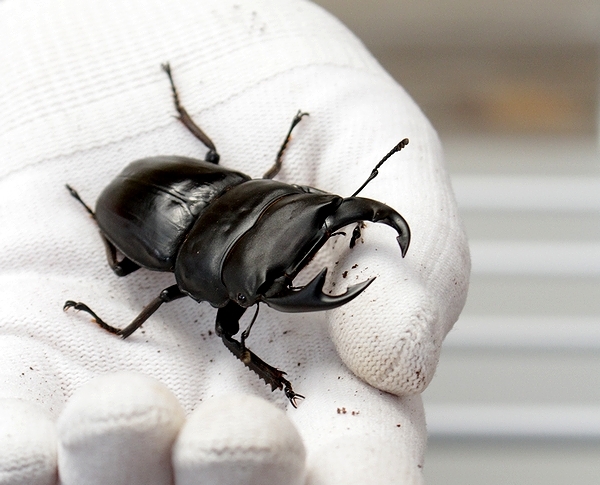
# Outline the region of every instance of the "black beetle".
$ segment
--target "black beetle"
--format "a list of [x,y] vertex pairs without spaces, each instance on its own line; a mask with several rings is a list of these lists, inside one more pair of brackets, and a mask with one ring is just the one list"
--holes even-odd
[[[352,300],[371,284],[374,278],[348,288],[344,294],[333,297],[322,292],[327,268],[302,288],[293,287],[293,280],[331,236],[344,226],[363,221],[380,222],[395,228],[403,258],[409,246],[410,230],[402,216],[385,204],[356,196],[377,174],[377,169],[393,154],[407,145],[405,138],[378,163],[365,183],[348,199],[306,186],[291,185],[272,180],[281,167],[282,157],[293,129],[307,113],[298,112],[277,155],[275,165],[260,179],[252,179],[248,176],[219,166],[219,156],[212,141],[194,122],[180,103],[169,64],[161,66],[169,77],[175,105],[180,121],[209,149],[204,161],[176,156],[160,156],[138,160],[128,165],[100,195],[95,212],[85,204],[76,191],[67,185],[68,190],[86,209],[96,221],[106,248],[109,265],[118,276],[125,276],[140,268],[175,273],[176,284],[165,289],[123,330],[107,324],[82,302],[67,301],[63,307],[86,311],[104,329],[125,338],[132,334],[164,303],[188,296],[199,302],[205,301],[217,308],[216,332],[233,354],[275,389],[283,389],[293,406],[301,395],[295,393],[283,372],[267,364],[244,346],[256,318],[260,301],[282,312],[303,312],[333,309]],[[238,341],[232,337],[239,332],[239,321],[247,307],[258,305],[253,319]],[[360,236],[358,225],[351,242]],[[124,256],[117,260],[117,251]]]

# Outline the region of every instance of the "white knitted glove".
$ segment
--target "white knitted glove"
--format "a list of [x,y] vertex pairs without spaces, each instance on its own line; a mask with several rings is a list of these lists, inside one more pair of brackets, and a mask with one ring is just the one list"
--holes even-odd
[[[0,484],[55,484],[58,466],[62,484],[167,485],[197,483],[420,484],[426,434],[421,394],[433,376],[443,338],[457,319],[465,300],[469,270],[468,250],[435,132],[416,105],[340,23],[307,1],[258,0],[85,0],[5,0],[0,2],[0,230],[0,447]],[[271,166],[291,120],[298,109],[311,113],[296,129],[277,179],[349,196],[362,184],[380,158],[406,136],[411,143],[387,162],[361,195],[383,201],[406,217],[413,234],[408,254],[402,260],[393,229],[368,223],[356,248],[348,249],[350,235],[333,237],[307,271],[330,268],[328,286],[338,294],[350,283],[377,276],[375,282],[354,301],[328,313],[283,314],[263,305],[247,345],[267,362],[287,372],[295,391],[307,397],[293,410],[281,391],[273,392],[228,351],[213,331],[216,312],[208,303],[199,304],[187,298],[166,304],[126,341],[115,337],[93,324],[87,314],[61,311],[66,299],[86,302],[110,324],[123,328],[163,289],[173,284],[173,275],[142,270],[120,279],[108,268],[96,226],[63,186],[70,183],[89,204],[126,164],[138,158],[174,154],[203,159],[206,149],[176,120],[169,85],[160,64],[170,60],[183,105],[217,145],[222,165],[258,178]]]

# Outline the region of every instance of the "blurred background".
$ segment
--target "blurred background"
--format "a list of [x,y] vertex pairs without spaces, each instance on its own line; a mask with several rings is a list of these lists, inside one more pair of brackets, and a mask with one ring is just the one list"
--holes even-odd
[[424,395],[430,438],[424,469],[427,485],[600,484],[600,47],[600,0],[491,0],[485,1],[315,0],[357,34],[385,68],[405,87],[436,127],[444,145],[455,191],[471,243],[473,271],[469,297],[463,315],[446,340],[436,377]]

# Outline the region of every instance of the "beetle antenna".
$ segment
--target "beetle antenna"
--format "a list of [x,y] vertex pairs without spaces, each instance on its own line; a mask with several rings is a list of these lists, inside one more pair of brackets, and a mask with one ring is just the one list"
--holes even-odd
[[366,187],[369,182],[375,178],[379,174],[378,170],[383,164],[388,159],[394,154],[404,148],[409,142],[408,138],[405,138],[399,143],[387,154],[383,158],[374,168],[368,178],[360,187],[351,197],[355,197]]

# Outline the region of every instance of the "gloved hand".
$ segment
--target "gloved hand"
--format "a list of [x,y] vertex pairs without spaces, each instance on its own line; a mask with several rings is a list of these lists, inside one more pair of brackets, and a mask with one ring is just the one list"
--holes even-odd
[[[0,137],[0,216],[2,255],[0,262],[0,484],[55,484],[58,470],[63,484],[170,484],[172,445],[175,483],[296,483],[319,484],[420,483],[426,434],[421,394],[434,375],[442,340],[460,314],[468,287],[469,257],[437,136],[417,106],[345,28],[317,7],[304,1],[153,0],[120,2],[4,0],[0,5],[0,78],[2,110]],[[326,313],[283,314],[263,305],[247,345],[261,358],[286,372],[296,391],[307,398],[294,410],[282,393],[271,390],[228,352],[213,330],[216,310],[187,298],[163,305],[140,330],[124,341],[97,327],[85,313],[62,312],[65,300],[84,301],[112,326],[125,327],[159,291],[173,284],[173,275],[142,270],[120,279],[108,268],[96,226],[64,187],[70,183],[91,206],[101,191],[130,161],[150,156],[173,154],[203,159],[206,149],[175,118],[170,89],[160,64],[169,60],[185,108],[218,146],[222,165],[259,178],[271,165],[296,110],[309,111],[295,131],[277,179],[349,196],[362,184],[380,158],[406,136],[411,143],[383,166],[361,195],[386,203],[405,216],[413,234],[407,256],[401,258],[393,229],[368,223],[354,249],[348,249],[352,228],[330,240],[307,269],[307,277],[328,266],[328,288],[338,294],[350,283],[377,276],[375,282],[354,301]]]

